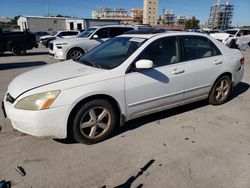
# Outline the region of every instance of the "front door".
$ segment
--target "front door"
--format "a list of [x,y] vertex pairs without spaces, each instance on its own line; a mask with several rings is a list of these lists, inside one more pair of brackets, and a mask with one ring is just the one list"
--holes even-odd
[[179,43],[176,37],[167,37],[158,39],[150,44],[139,56],[134,63],[137,61],[141,59],[148,59],[154,62],[154,69],[136,71],[134,64],[133,63],[130,69],[125,76],[125,90],[127,109],[129,118],[133,118],[148,114],[154,112],[176,105],[183,100],[184,82],[183,75],[185,75],[185,70],[184,63],[181,63]]
[[[87,49],[90,50],[95,47],[109,39],[109,28],[102,28],[93,33],[91,38],[91,42],[88,43]],[[94,38],[97,36],[99,38]]]

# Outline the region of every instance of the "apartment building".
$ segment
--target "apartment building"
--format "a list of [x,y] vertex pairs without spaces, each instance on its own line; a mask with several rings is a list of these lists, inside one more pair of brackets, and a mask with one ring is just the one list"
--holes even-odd
[[222,1],[218,0],[217,3],[212,6],[210,10],[209,21],[208,19],[207,27],[213,29],[221,29],[223,30],[231,27],[232,21],[233,16],[234,6],[230,4],[230,1],[226,1],[225,3],[221,3],[221,2]]
[[143,24],[157,25],[158,16],[158,12],[159,0],[144,0],[143,17]]

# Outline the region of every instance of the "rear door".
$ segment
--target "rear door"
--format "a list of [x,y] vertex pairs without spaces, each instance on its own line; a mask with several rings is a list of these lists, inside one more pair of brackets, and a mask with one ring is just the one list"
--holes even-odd
[[184,52],[185,68],[185,89],[184,100],[190,100],[208,95],[215,79],[221,74],[224,61],[223,62],[223,57],[221,53],[217,47],[207,37],[199,36],[182,36],[181,39],[183,47]]

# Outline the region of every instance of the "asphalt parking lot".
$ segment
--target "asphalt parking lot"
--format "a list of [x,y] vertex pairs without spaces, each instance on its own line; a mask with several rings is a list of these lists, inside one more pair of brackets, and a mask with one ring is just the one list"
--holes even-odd
[[[85,145],[63,140],[57,140],[45,137],[39,138],[27,135],[13,130],[9,121],[4,119],[2,112],[0,112],[0,180],[11,181],[12,187],[90,187],[97,188],[104,187],[108,188],[117,186],[124,187],[142,187],[197,188],[250,188],[250,94],[249,90],[250,76],[250,50],[244,52],[245,60],[245,72],[243,80],[235,89],[230,99],[226,104],[219,106],[212,106],[203,101],[137,119],[127,123],[115,133],[113,137],[101,143],[93,145]],[[47,49],[42,47],[29,52],[27,56],[18,57],[8,54],[0,55],[0,100],[2,101],[10,81],[16,76],[26,71],[48,64],[58,62],[48,56]],[[16,170],[15,166],[22,166],[26,172],[26,176],[22,177]]]

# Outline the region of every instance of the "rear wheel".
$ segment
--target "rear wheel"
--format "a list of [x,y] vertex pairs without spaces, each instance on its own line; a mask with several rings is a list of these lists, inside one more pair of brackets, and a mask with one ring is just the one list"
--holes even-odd
[[210,104],[215,105],[219,105],[225,103],[230,95],[232,87],[232,82],[229,76],[225,75],[225,76],[220,77],[215,83],[211,91],[208,99]]
[[115,110],[115,108],[106,100],[101,99],[97,99],[92,101],[91,101],[83,105],[77,113],[73,121],[72,133],[75,140],[81,143],[89,144],[93,144],[105,140],[111,133],[114,129],[117,121],[117,116]]
[[67,59],[73,59],[74,61],[78,61],[84,53],[84,51],[83,50],[79,48],[75,48],[75,49],[70,50],[67,56]]
[[12,46],[12,52],[15,54],[13,55],[19,56],[27,54],[26,53],[26,48],[21,44],[16,44]]

